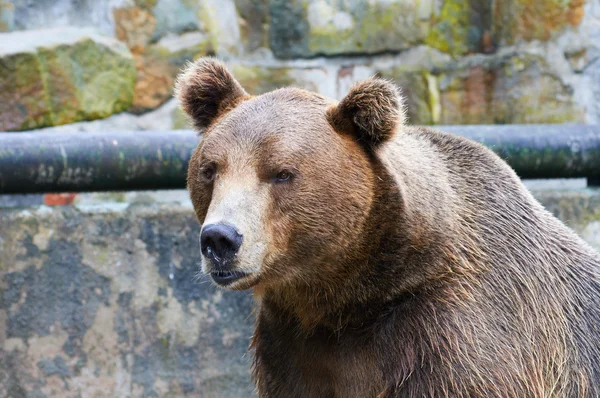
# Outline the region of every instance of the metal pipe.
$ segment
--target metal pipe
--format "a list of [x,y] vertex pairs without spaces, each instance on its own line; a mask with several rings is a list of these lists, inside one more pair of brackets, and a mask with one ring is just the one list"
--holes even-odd
[[483,144],[490,148],[509,164],[521,178],[578,178],[587,177],[589,181],[597,181],[600,176],[600,125],[551,124],[553,125],[481,125],[459,126],[439,126],[440,130],[460,135]]
[[184,188],[189,157],[199,141],[197,134],[191,131],[119,131],[121,132],[67,133],[46,132],[24,133],[0,133],[0,193],[24,193],[69,192],[169,189]]
[[[192,152],[200,140],[194,131],[187,130],[171,131],[129,131],[94,133],[79,132],[75,133],[42,132],[28,133],[0,133],[0,194],[20,193],[68,192],[169,189],[184,188],[187,166]],[[600,181],[600,125],[471,125],[467,126],[436,126],[437,129],[464,136],[488,146],[510,164],[521,178],[564,178],[587,177],[589,181]]]

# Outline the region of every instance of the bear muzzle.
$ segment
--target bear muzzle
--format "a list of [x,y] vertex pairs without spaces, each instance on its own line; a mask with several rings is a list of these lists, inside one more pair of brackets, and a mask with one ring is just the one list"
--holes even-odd
[[216,283],[223,286],[230,284],[248,275],[244,272],[234,269],[234,260],[243,242],[243,236],[233,227],[227,224],[221,223],[205,225],[201,233],[200,240],[202,253],[212,264],[211,276]]

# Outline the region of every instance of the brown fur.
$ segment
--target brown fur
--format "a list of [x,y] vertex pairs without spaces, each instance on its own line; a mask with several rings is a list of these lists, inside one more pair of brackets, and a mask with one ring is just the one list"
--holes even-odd
[[403,101],[399,89],[394,85],[382,79],[370,79],[354,85],[344,99],[337,105],[330,108],[327,115],[329,122],[337,131],[353,134],[361,141],[373,147],[390,139],[396,132],[399,126],[404,123],[405,118]]
[[[260,300],[256,329],[251,343],[255,353],[253,371],[260,397],[598,397],[600,393],[600,256],[548,212],[525,189],[513,171],[499,157],[477,143],[429,129],[403,126],[400,98],[390,83],[373,79],[357,86],[338,104],[310,92],[285,88],[250,99],[236,88],[235,107],[207,107],[197,100],[198,87],[214,86],[216,82],[198,80],[192,67],[179,82],[180,101],[199,126],[208,126],[189,166],[188,187],[200,222],[214,218],[217,213],[236,226],[245,237],[236,265],[252,275],[231,287],[235,290],[253,287]],[[202,171],[210,163],[219,170],[214,181],[203,180]],[[282,184],[273,178],[282,170],[292,170],[294,178]],[[224,211],[219,210],[234,196],[242,198]],[[219,73],[217,77],[204,75],[203,79],[234,80]],[[202,260],[206,272],[213,265]],[[204,70],[208,61],[200,61],[199,68]]]
[[206,128],[219,117],[234,107],[241,100],[249,98],[249,96],[237,81],[231,75],[227,70],[224,64],[213,58],[207,57],[188,65],[185,71],[181,73],[175,85],[175,95],[178,99],[181,107],[191,118],[196,128],[201,131]]

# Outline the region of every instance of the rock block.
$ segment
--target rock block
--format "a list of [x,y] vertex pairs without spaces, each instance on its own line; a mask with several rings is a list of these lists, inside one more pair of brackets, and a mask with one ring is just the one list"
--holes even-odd
[[574,98],[574,89],[555,74],[542,56],[533,53],[512,51],[491,55],[472,55],[455,60],[448,59],[428,64],[420,58],[411,59],[407,57],[390,67],[378,69],[377,73],[396,82],[402,89],[406,99],[408,117],[411,124],[483,124],[584,122],[584,111]]
[[558,32],[569,26],[576,27],[581,23],[584,15],[584,0],[502,0],[494,2],[494,28],[496,41],[503,45],[510,45],[522,40],[526,41],[535,40],[548,40],[556,36]]
[[200,227],[189,204],[165,203],[122,203],[125,193],[113,195],[116,202],[8,210],[0,210],[0,367],[0,396],[61,398],[98,397],[252,397],[254,388],[250,380],[248,346],[253,324],[252,310],[253,300],[247,292],[223,294],[206,281],[198,282],[198,236]]
[[15,32],[0,35],[0,130],[23,130],[64,124],[84,120],[104,118],[127,109],[131,105],[136,76],[133,58],[125,45],[113,39],[101,36],[89,29],[64,28],[39,31]]
[[369,54],[387,51],[399,51],[410,47],[423,41],[427,32],[422,26],[418,3],[399,0],[379,0],[375,1],[359,0],[342,2],[330,0],[272,0],[270,4],[270,42],[273,52],[281,58],[308,57],[319,55],[352,54],[360,53]]
[[133,103],[130,110],[134,113],[141,113],[155,109],[172,97],[174,82],[176,76],[188,61],[192,61],[198,57],[214,53],[213,44],[208,36],[200,32],[189,32],[179,36],[171,35],[166,36],[157,43],[148,46],[143,53],[135,54],[137,74]]
[[448,65],[438,76],[438,85],[441,110],[440,124],[467,124],[552,123],[583,122],[583,114],[575,102],[573,96],[573,89],[552,73],[546,62],[542,57],[532,54],[513,54],[489,56],[473,56]]

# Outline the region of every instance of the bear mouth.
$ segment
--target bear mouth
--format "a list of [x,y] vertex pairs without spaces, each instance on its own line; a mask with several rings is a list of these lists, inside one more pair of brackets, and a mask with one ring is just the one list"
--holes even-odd
[[212,278],[218,285],[222,286],[226,286],[249,275],[247,273],[240,271],[212,271],[210,274]]

